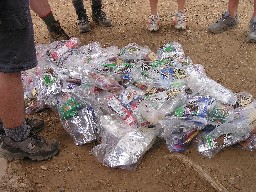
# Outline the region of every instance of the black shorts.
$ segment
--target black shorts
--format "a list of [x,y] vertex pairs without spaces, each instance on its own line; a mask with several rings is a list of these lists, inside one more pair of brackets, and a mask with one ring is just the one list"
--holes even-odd
[[0,72],[5,72],[9,73],[13,72],[17,72],[33,68],[37,65],[36,53],[34,41],[34,34],[32,22],[29,7],[25,7],[21,15],[17,16],[18,15],[10,15],[6,14],[4,15],[0,15]]

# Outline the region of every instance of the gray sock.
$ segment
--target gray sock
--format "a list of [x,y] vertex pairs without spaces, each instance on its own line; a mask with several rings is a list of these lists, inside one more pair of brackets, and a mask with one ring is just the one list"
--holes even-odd
[[28,137],[31,131],[31,127],[27,125],[23,124],[23,125],[13,128],[4,128],[6,135],[6,136],[11,138],[16,141],[22,141]]

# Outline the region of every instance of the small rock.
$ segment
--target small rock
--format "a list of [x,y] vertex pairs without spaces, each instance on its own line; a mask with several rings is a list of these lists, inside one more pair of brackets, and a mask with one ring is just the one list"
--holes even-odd
[[41,166],[42,171],[43,170],[47,170],[47,167],[45,166]]
[[69,167],[68,167],[64,170],[66,171],[70,171],[73,170]]
[[232,177],[229,179],[229,183],[234,184],[235,183],[235,179],[236,178]]

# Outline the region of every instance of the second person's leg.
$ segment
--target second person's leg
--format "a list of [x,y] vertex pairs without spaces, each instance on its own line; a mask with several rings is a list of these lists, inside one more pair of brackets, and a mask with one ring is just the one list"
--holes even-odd
[[111,20],[107,17],[106,13],[102,10],[102,0],[92,0],[92,6],[91,4],[92,10],[92,17],[93,21],[97,22],[96,23],[106,27],[110,27],[112,24],[111,25]]
[[65,32],[60,25],[60,23],[55,19],[51,10],[51,8],[48,2],[48,0],[30,0],[30,6],[33,11],[44,21],[47,26],[48,32],[49,30],[50,41],[65,40],[69,39],[69,37]]
[[177,0],[178,8],[176,14],[173,18],[173,22],[174,24],[176,29],[180,29],[185,30],[186,28],[186,22],[185,7],[185,1],[187,0]]
[[83,33],[91,31],[90,25],[89,24],[89,20],[87,15],[86,10],[83,3],[83,0],[72,0],[72,3],[74,7],[78,18],[77,17],[78,21],[78,25],[80,33]]
[[225,31],[236,26],[237,26],[238,22],[237,16],[237,12],[239,1],[240,0],[229,0],[227,10],[225,13],[223,13],[221,18],[216,22],[210,25],[209,24],[208,30],[213,33],[220,33]]
[[159,0],[149,0],[150,10],[151,13],[149,17],[148,18],[148,24],[147,26],[148,30],[152,32],[152,31],[156,31],[159,30],[159,24],[160,20],[157,9],[158,1]]

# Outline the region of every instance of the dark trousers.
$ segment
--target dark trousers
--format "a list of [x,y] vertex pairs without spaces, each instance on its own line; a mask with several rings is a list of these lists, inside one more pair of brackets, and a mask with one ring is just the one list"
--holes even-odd
[[[83,0],[72,0],[73,5],[75,9],[76,13],[78,17],[78,19],[80,19],[86,17],[87,17],[86,14],[86,9],[84,7]],[[102,6],[102,0],[91,0],[91,5],[93,14],[94,13],[98,11],[96,10],[101,10]]]

